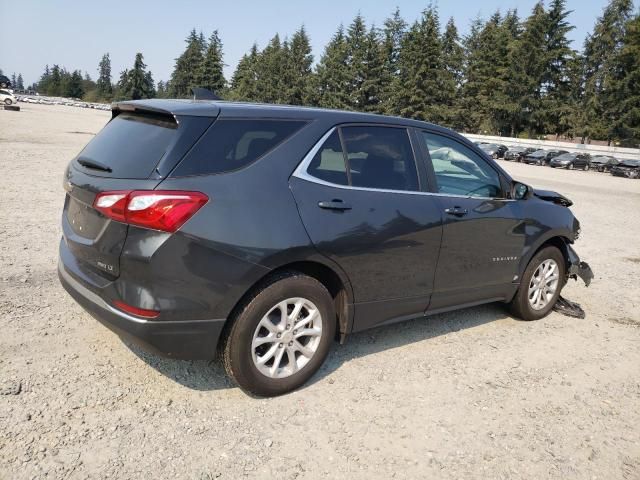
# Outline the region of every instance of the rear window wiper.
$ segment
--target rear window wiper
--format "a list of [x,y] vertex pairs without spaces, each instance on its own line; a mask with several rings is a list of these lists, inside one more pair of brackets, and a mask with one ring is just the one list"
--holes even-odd
[[92,169],[99,170],[107,172],[112,172],[111,168],[99,162],[91,160],[85,159],[78,159],[77,162],[81,165],[87,168]]

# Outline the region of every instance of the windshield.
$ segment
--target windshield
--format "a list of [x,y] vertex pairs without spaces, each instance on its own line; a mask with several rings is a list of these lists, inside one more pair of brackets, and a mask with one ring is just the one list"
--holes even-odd
[[571,160],[575,158],[575,155],[566,153],[564,154],[562,154],[554,158],[556,159],[553,160]]
[[541,157],[546,156],[547,152],[543,150],[539,150],[534,152],[529,156],[536,157]]

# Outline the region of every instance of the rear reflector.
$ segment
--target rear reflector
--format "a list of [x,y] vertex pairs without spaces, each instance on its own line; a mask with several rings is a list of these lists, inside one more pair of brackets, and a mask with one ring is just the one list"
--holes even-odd
[[117,300],[113,302],[114,306],[123,311],[140,317],[151,318],[156,318],[160,313],[159,311],[153,310],[144,309],[132,306]]
[[173,233],[176,231],[208,201],[208,197],[204,193],[187,191],[175,191],[111,191],[103,192],[97,195],[94,202],[94,208],[113,220],[141,227]]

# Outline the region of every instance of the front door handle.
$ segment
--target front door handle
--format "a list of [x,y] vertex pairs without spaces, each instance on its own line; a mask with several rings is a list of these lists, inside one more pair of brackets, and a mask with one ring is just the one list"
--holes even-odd
[[458,217],[462,217],[468,214],[468,210],[457,206],[454,207],[445,209],[445,213]]
[[319,207],[325,209],[339,210],[340,211],[349,210],[353,207],[339,199],[334,199],[330,201],[320,201],[318,204]]

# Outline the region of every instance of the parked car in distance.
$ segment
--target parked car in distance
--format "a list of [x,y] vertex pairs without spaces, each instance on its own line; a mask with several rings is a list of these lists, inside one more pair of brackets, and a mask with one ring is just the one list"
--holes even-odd
[[589,170],[591,158],[589,154],[583,153],[563,153],[563,154],[556,156],[550,160],[549,165],[554,168],[565,168],[570,170],[577,169],[581,169],[585,171]]
[[0,88],[5,89],[9,88],[11,87],[11,83],[9,78],[3,75],[0,75]]
[[516,146],[510,148],[506,151],[504,155],[504,159],[510,161],[522,161],[523,157],[538,150],[538,149],[531,147]]
[[69,164],[62,179],[65,192],[58,269],[61,284],[82,307],[119,335],[172,358],[213,359],[218,351],[229,375],[244,390],[263,396],[280,395],[300,386],[320,368],[336,336],[342,341],[351,333],[394,322],[495,301],[505,302],[516,317],[533,321],[549,314],[568,278],[581,278],[588,284],[594,275],[572,248],[581,228],[565,196],[519,183],[475,145],[453,131],[420,121],[361,113],[299,107],[222,102],[157,99],[115,103],[110,121]]
[[618,165],[613,166],[610,171],[612,175],[617,176],[636,179],[640,178],[640,160],[625,160],[627,159],[619,161]]
[[13,93],[9,91],[4,89],[0,89],[0,104],[9,105],[15,104],[19,101],[17,99],[13,94]]
[[480,145],[480,148],[486,153],[494,159],[503,158],[505,153],[509,149],[505,145],[499,144],[493,144],[489,143]]
[[564,150],[538,150],[529,154],[524,157],[523,161],[528,164],[532,164],[542,166],[548,165],[552,158],[562,154],[569,153]]
[[591,168],[595,169],[600,172],[609,172],[613,166],[617,165],[620,162],[615,157],[611,156],[598,155],[591,158]]

